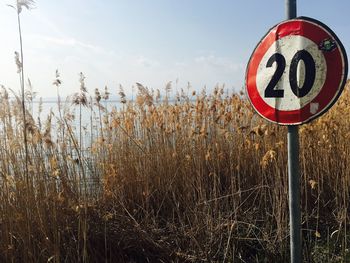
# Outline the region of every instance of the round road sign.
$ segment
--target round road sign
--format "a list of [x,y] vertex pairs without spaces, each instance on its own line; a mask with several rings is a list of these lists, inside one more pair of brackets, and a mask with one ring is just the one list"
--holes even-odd
[[308,122],[326,112],[335,102],[343,90],[347,77],[347,57],[344,47],[334,32],[321,22],[307,17],[301,17],[285,21],[273,26],[256,47],[250,58],[246,72],[246,88],[249,99],[255,110],[263,117],[272,122],[284,125],[295,125]]

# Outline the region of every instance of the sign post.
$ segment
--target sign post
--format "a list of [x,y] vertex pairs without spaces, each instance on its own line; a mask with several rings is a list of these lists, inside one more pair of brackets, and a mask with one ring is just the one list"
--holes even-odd
[[248,97],[253,107],[259,115],[271,122],[283,125],[288,125],[288,164],[290,228],[290,247],[291,263],[302,263],[300,192],[299,143],[298,125],[304,124],[324,114],[338,99],[346,83],[348,68],[347,57],[344,47],[333,31],[321,22],[307,17],[296,17],[296,0],[285,0],[287,20],[280,23],[271,28],[258,44],[250,57],[246,72],[246,88]]
[[[288,127],[288,135],[287,139],[288,147],[288,173],[289,207],[290,229],[290,249],[291,263],[302,263],[302,251],[301,228],[300,194],[300,178],[299,155],[299,130],[297,125],[292,125]],[[297,17],[297,11],[296,0],[286,0],[286,19],[292,19]]]
[[289,207],[290,229],[290,247],[291,263],[302,263],[302,253],[301,230],[301,222],[300,199],[300,182],[299,159],[299,141],[298,126],[288,126],[288,165]]

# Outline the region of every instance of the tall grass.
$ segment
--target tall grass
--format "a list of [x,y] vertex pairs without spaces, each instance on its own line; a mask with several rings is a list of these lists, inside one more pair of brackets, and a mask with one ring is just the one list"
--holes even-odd
[[[123,90],[119,91],[123,107],[107,107],[101,104],[101,94],[96,90],[94,101],[85,104],[91,114],[89,128],[81,122],[81,104],[71,101],[64,104],[59,98],[59,113],[51,112],[47,118],[35,121],[29,112],[26,125],[30,184],[26,183],[25,169],[26,163],[22,128],[21,98],[11,100],[7,90],[2,88],[0,96],[0,184],[3,189],[0,193],[0,262],[288,262],[289,255],[287,158],[286,149],[286,128],[267,123],[257,116],[242,94],[229,94],[218,86],[210,95],[204,92],[197,94],[191,90],[181,91],[171,103],[169,98],[138,84],[138,93],[134,102],[127,101]],[[301,149],[303,254],[305,262],[349,262],[350,166],[349,122],[350,106],[348,85],[338,103],[324,116],[300,128]],[[57,72],[54,85],[58,87],[61,81]],[[84,137],[92,139],[84,144]]]

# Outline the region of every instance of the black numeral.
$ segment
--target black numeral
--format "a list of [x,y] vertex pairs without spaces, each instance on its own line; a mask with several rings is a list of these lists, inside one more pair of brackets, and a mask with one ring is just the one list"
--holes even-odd
[[[315,80],[316,70],[315,63],[310,53],[305,50],[299,50],[294,56],[291,62],[289,75],[289,79],[291,87],[292,92],[299,98],[303,97],[309,93],[312,88],[313,85]],[[305,79],[303,84],[301,88],[299,88],[297,78],[297,68],[300,61],[301,59],[304,63],[305,69]]]
[[[290,65],[289,76],[289,81],[291,88],[292,92],[299,98],[306,96],[311,90],[313,86],[315,79],[316,73],[316,69],[315,62],[311,54],[305,50],[299,50],[293,57]],[[265,90],[264,95],[267,98],[284,98],[284,90],[277,89],[277,85],[283,74],[286,66],[286,61],[283,55],[278,53],[274,53],[269,59],[265,67],[271,67],[276,62],[277,66],[276,70],[271,79]],[[303,84],[300,88],[298,84],[297,73],[298,65],[301,60],[303,61],[305,68],[305,79]]]
[[276,89],[275,88],[278,82],[282,76],[285,68],[286,62],[284,56],[278,53],[274,53],[269,59],[266,65],[266,67],[272,67],[273,63],[277,62],[277,67],[275,72],[265,90],[265,94],[264,94],[266,98],[282,98],[284,95],[284,90],[280,90]]

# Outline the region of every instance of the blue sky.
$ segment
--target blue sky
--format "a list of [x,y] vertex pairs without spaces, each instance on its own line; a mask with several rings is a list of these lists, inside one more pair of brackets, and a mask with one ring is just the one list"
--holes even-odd
[[[30,78],[35,90],[43,97],[55,97],[55,90],[52,84],[56,68],[60,71],[63,82],[60,93],[65,96],[76,92],[79,88],[79,72],[86,74],[86,85],[92,94],[95,88],[103,89],[106,84],[115,95],[120,83],[128,95],[132,93],[131,87],[137,82],[154,89],[163,89],[168,81],[173,81],[174,90],[177,82],[177,88],[185,88],[189,81],[194,89],[201,90],[205,85],[209,91],[217,84],[224,84],[229,89],[240,90],[244,84],[245,67],[255,46],[268,29],[285,18],[285,0],[248,0],[244,1],[226,0],[65,0],[59,1],[47,0],[37,0],[35,10],[23,10],[21,17],[23,26],[25,75]],[[16,12],[6,5],[15,1],[5,0],[0,3],[0,34],[3,38],[0,42],[0,84],[17,91],[19,90],[18,77],[14,60],[14,51],[19,50],[16,17]],[[348,17],[350,1],[346,0],[329,1],[325,0],[298,0],[298,15],[313,17],[328,25],[339,37],[346,49],[350,53],[350,24]]]

